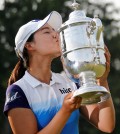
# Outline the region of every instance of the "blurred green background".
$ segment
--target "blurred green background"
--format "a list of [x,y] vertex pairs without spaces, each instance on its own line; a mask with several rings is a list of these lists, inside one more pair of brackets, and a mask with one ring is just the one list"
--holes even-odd
[[[73,2],[73,0],[22,0],[0,0],[0,58],[0,112],[0,134],[11,134],[11,132],[7,119],[3,114],[3,107],[5,99],[5,93],[7,85],[7,81],[11,72],[15,65],[17,61],[17,59],[16,55],[14,51],[14,39],[17,31],[20,26],[29,21],[33,19],[42,19],[52,11],[55,10],[59,12],[62,16],[64,22],[65,21],[67,20],[69,15],[72,11],[70,7],[70,6]],[[110,51],[111,55],[111,69],[108,80],[115,107],[116,113],[116,126],[114,131],[113,134],[120,134],[120,127],[119,129],[120,123],[120,78],[120,22],[119,18],[115,18],[113,14],[116,14],[120,16],[120,12],[119,8],[117,9],[113,4],[108,1],[107,3],[101,0],[101,3],[99,0],[95,3],[93,3],[89,0],[77,0],[77,2],[81,4],[81,9],[85,11],[87,15],[88,16],[93,18],[94,14],[98,14],[100,19],[102,20],[104,27],[104,37],[105,43]],[[98,130],[90,124],[83,118],[81,116],[80,121],[80,133],[83,134],[106,134]],[[59,58],[53,61],[52,66],[52,70],[55,72],[61,72],[62,70],[62,66]]]

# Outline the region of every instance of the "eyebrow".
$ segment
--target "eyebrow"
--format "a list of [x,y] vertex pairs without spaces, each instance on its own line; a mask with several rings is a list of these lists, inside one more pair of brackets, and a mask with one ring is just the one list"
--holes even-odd
[[48,27],[45,27],[41,28],[41,31],[45,29],[51,29]]
[[[42,30],[41,31],[45,29],[50,30],[50,28],[48,27],[44,27],[40,29]],[[55,29],[53,28],[52,28],[53,30]]]

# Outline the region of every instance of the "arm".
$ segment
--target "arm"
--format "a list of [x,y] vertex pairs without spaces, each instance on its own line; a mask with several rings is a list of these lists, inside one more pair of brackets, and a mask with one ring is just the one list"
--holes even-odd
[[[114,107],[111,96],[108,100],[99,104],[97,104],[86,106],[81,106],[80,111],[81,109],[81,112],[86,119],[96,127],[102,131],[110,133],[111,132],[112,132],[115,126],[115,112]],[[97,81],[98,84],[105,87],[108,91],[109,89],[108,83],[107,81],[107,77],[109,73],[110,69],[110,54],[106,46],[105,48],[106,52],[105,54],[107,63],[106,61],[106,71],[104,75],[99,79]]]
[[30,109],[21,108],[17,108],[11,109],[8,113],[8,119],[9,121],[14,134],[50,134],[60,134],[68,119],[73,111],[80,107],[81,98],[71,98],[72,94],[73,93],[69,93],[65,98],[61,109],[59,111],[49,123],[47,126],[40,131],[38,133],[37,123],[36,119],[33,113]]
[[[110,133],[111,132],[112,132],[115,126],[115,112],[111,96],[108,100],[99,104],[90,105],[86,106],[81,106],[80,110],[81,110],[82,115],[92,124],[97,128],[102,131]],[[107,83],[106,81],[105,83]]]

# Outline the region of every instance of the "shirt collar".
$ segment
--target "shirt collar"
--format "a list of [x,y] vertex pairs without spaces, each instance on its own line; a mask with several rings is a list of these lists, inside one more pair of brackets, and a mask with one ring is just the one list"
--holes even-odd
[[[23,78],[34,88],[40,85],[46,84],[38,80],[34,77],[31,75],[30,75],[28,71],[25,71],[25,74]],[[50,83],[50,85],[52,85],[56,83],[62,83],[62,81],[58,75],[58,74],[51,72],[52,73],[52,77]]]
[[50,86],[51,85],[55,83],[62,83],[63,82],[62,77],[61,79],[62,75],[60,78],[60,74],[58,73],[56,73],[52,72],[52,77],[50,82]]

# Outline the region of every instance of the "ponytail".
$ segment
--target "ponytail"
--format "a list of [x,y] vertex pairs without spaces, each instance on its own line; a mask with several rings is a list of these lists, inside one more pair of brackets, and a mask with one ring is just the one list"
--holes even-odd
[[[17,54],[19,58],[19,60],[12,72],[10,77],[8,81],[8,86],[12,84],[21,78],[22,78],[25,73],[26,70],[29,66],[29,57],[27,49],[24,47],[23,52],[23,58],[21,58],[19,54]],[[28,42],[34,41],[33,40],[34,38],[34,34],[31,34],[27,41]]]
[[18,54],[19,60],[12,72],[10,77],[8,81],[8,86],[12,84],[21,78],[22,78],[25,73],[26,70],[29,66],[29,60],[28,56],[29,58],[28,53],[26,48],[24,48],[23,53],[23,58],[21,58]]
[[8,86],[12,84],[21,78],[22,78],[25,73],[26,69],[24,66],[24,63],[22,59],[20,58],[18,62],[12,72],[10,77],[8,81]]

